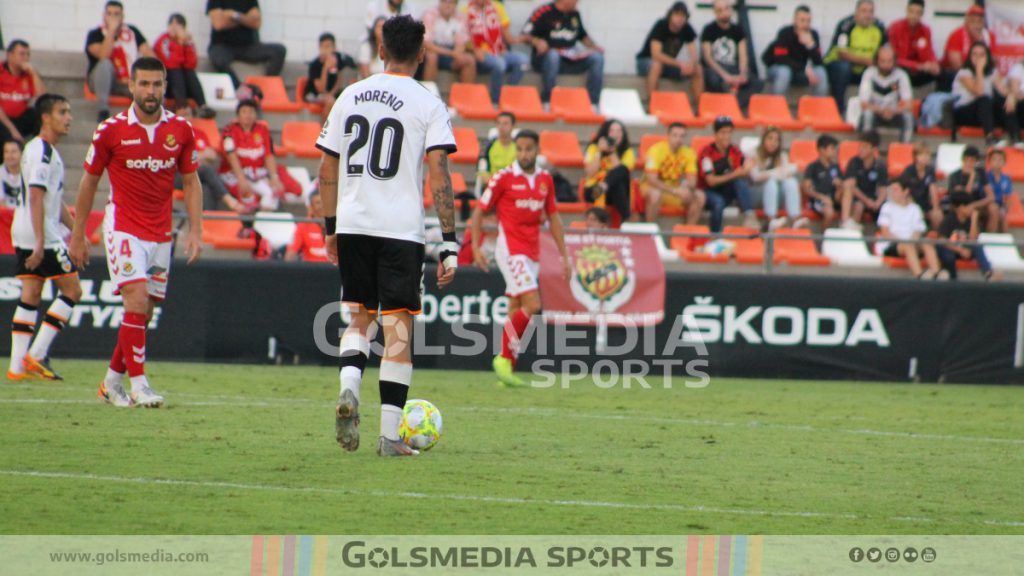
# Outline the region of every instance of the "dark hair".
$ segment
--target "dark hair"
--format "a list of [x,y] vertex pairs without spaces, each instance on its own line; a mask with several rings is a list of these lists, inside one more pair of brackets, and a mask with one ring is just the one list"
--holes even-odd
[[250,107],[254,109],[259,114],[260,108],[258,102],[254,99],[246,99],[240,100],[236,106],[236,115],[243,107]]
[[673,129],[680,128],[686,129],[686,127],[683,123],[679,122],[671,122],[667,128],[667,132],[671,132]]
[[8,45],[6,49],[7,52],[10,52],[14,50],[19,47],[29,48],[29,44],[25,41],[20,39],[13,39]]
[[532,130],[528,129],[524,129],[519,131],[516,135],[514,139],[517,140],[521,138],[526,138],[532,140],[535,144],[539,145],[539,137],[538,133]]
[[180,13],[172,13],[169,18],[168,23],[176,22],[183,27],[187,27],[187,22],[185,17]]
[[584,217],[592,215],[603,225],[608,225],[610,221],[610,216],[608,212],[604,209],[600,207],[590,207],[585,213]]
[[112,6],[119,8],[123,11],[124,8],[122,2],[121,2],[117,0],[108,0],[105,4],[104,9],[108,8]]
[[166,77],[166,70],[163,63],[157,57],[141,57],[136,59],[131,68],[131,78],[134,79],[138,70],[149,71],[159,71]]
[[861,133],[858,137],[858,141],[860,142],[869,144],[873,147],[878,148],[880,145],[880,137],[878,132],[874,130],[872,130],[865,132]]
[[827,134],[822,134],[824,135],[819,136],[816,143],[816,148],[819,150],[832,146],[838,146],[838,140],[832,136]]
[[967,57],[964,62],[962,68],[966,70],[973,70],[973,65],[971,61],[970,55],[973,51],[975,47],[980,46],[985,49],[986,57],[986,64],[983,72],[986,77],[992,74],[995,69],[995,64],[989,47],[984,41],[975,41],[971,46],[967,53]]
[[7,139],[9,140],[4,140],[0,145],[0,150],[8,144],[15,144],[18,148],[20,152],[22,149],[22,145],[21,143],[17,141],[12,139]]
[[377,24],[388,19],[383,16],[379,16],[373,22],[368,31],[368,37],[371,42],[371,46],[374,52],[371,56],[371,60],[376,54],[377,47],[382,43],[382,38],[377,37],[376,30]]
[[589,143],[596,144],[602,138],[607,138],[611,142],[609,137],[610,129],[613,124],[619,124],[622,128],[623,135],[622,140],[616,148],[615,153],[621,158],[630,147],[629,137],[624,124],[616,119],[608,119],[599,128],[597,133]]
[[383,42],[389,59],[396,62],[411,63],[415,62],[423,45],[425,30],[424,24],[408,15],[402,15],[389,18],[384,24],[383,31]]
[[59,94],[47,93],[38,97],[35,105],[35,109],[39,116],[47,114],[52,114],[54,107],[61,102],[68,102],[67,98]]
[[673,13],[682,13],[689,18],[690,14],[687,6],[685,2],[679,1],[675,1],[670,7],[666,15],[666,19],[670,18]]
[[908,177],[901,177],[893,179],[890,183],[895,184],[906,190],[912,188],[912,179]]
[[318,43],[322,43],[325,41],[329,41],[336,44],[336,38],[332,33],[328,32],[323,32],[319,37]]
[[972,145],[967,145],[962,154],[962,159],[972,158],[976,159],[980,159],[981,155],[979,150],[976,146]]
[[515,125],[517,121],[516,116],[511,112],[507,111],[503,111],[498,114],[496,118],[507,117],[511,120],[512,124]]
[[994,148],[987,154],[990,159],[995,156],[1001,156],[1005,161],[1006,155],[1004,149]]
[[909,0],[907,6],[908,4],[908,7],[912,5],[917,5],[921,7],[923,10],[925,7],[925,1],[923,0]]
[[800,4],[802,5],[798,5],[794,11],[794,15],[802,12],[810,14],[811,12],[810,7],[805,4]]

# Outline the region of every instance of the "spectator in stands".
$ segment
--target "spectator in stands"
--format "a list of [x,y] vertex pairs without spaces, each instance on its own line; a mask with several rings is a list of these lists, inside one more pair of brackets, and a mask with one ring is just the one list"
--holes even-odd
[[986,280],[1000,280],[1003,276],[993,269],[980,245],[964,245],[965,241],[976,242],[980,233],[979,213],[971,208],[971,197],[963,191],[951,194],[952,209],[947,213],[938,230],[940,237],[950,241],[937,246],[937,253],[945,273],[951,279],[957,279],[957,269],[956,265],[959,260],[976,261],[979,269]]
[[[1007,75],[1006,79],[1008,92],[1004,109],[1007,116],[1015,115],[1018,127],[1024,127],[1024,62],[1018,62],[1012,66]],[[1020,134],[1018,132],[1016,141],[1016,147],[1021,148]]]
[[294,241],[287,247],[285,260],[299,260],[309,262],[328,262],[325,244],[325,235],[323,226],[321,222],[323,218],[323,204],[318,187],[309,194],[307,202],[307,217],[316,221],[313,222],[297,222],[294,234]]
[[801,5],[795,9],[793,24],[780,29],[775,40],[770,44],[763,54],[762,59],[767,68],[771,93],[779,95],[786,95],[795,78],[799,84],[810,85],[814,96],[827,96],[829,92],[828,78],[823,62],[819,34],[811,26],[811,14],[809,6]]
[[[773,231],[791,224],[795,227],[803,227],[809,222],[801,216],[801,196],[799,184],[796,177],[797,167],[789,162],[787,154],[783,149],[782,134],[780,128],[768,127],[764,131],[754,157],[750,178],[753,184],[761,187],[765,214],[769,221],[768,231]],[[784,198],[786,216],[778,216],[780,192]]]
[[886,188],[888,181],[888,172],[885,162],[879,158],[879,150],[880,138],[877,132],[872,131],[861,133],[858,137],[859,148],[857,155],[851,159],[846,167],[844,185],[846,192],[843,197],[842,206],[843,227],[850,229],[861,229],[860,223],[865,212],[872,215],[872,221],[876,220],[882,205],[886,199]]
[[458,75],[459,81],[469,83],[474,81],[476,74],[476,55],[466,50],[470,43],[465,13],[457,10],[457,0],[439,0],[439,4],[425,11],[422,17],[426,30],[424,41],[426,54],[423,65],[423,80],[428,81],[436,81],[439,70],[450,70]]
[[[203,210],[221,210],[225,208],[232,211],[241,213],[246,211],[245,207],[231,194],[218,174],[219,169],[223,160],[219,152],[212,146],[206,133],[200,129],[194,129],[196,143],[195,147],[198,157],[198,166],[197,171],[203,190]],[[190,121],[193,117],[192,109],[187,104],[176,109],[177,114]],[[175,176],[175,188],[179,190],[183,189],[183,178],[178,172]]]
[[588,230],[606,230],[609,228],[610,216],[607,211],[602,208],[596,207],[591,207],[585,212],[584,221]]
[[37,134],[39,127],[39,117],[32,103],[34,98],[47,92],[42,79],[30,61],[31,57],[30,47],[24,40],[11,40],[7,47],[7,59],[0,68],[0,143],[11,139],[23,144]]
[[713,233],[722,231],[724,209],[735,200],[744,214],[743,226],[760,229],[760,225],[753,207],[751,192],[747,180],[752,169],[752,164],[745,161],[742,151],[731,142],[735,124],[729,116],[717,117],[714,123],[714,141],[698,152],[698,188],[705,192],[706,204],[711,213],[710,228]]
[[881,22],[875,18],[874,0],[858,0],[854,14],[845,18],[838,23],[834,33],[830,50],[824,60],[828,73],[831,90],[840,112],[845,114],[846,106],[846,91],[851,84],[859,83],[864,70],[871,66],[876,52],[886,41],[886,32]]
[[356,68],[356,64],[352,57],[337,51],[335,38],[333,34],[326,32],[320,35],[319,39],[318,56],[309,63],[307,79],[303,95],[303,100],[308,103],[318,103],[322,106],[321,119],[321,125],[325,121],[337,97],[344,88],[341,75],[342,70],[348,67]]
[[645,204],[646,222],[656,222],[661,206],[684,208],[686,212],[686,223],[692,225],[698,222],[706,201],[705,193],[697,188],[697,166],[696,155],[692,149],[685,145],[686,129],[682,123],[672,123],[668,128],[668,138],[651,146],[646,155],[645,177],[642,188]]
[[593,40],[584,28],[580,14],[576,9],[579,0],[556,0],[538,7],[531,15],[527,27],[533,48],[532,67],[542,74],[541,98],[544,105],[548,104],[559,73],[577,74],[587,72],[587,90],[596,112],[603,84],[604,66],[604,49]]
[[689,22],[689,13],[687,5],[681,1],[677,1],[670,7],[666,17],[657,20],[649,32],[640,51],[636,56],[636,66],[638,75],[646,77],[646,85],[648,97],[658,89],[658,82],[662,78],[678,81],[690,79],[694,101],[698,100],[703,92],[703,72],[698,51],[696,33]]
[[410,15],[419,20],[420,15],[416,5],[411,2],[402,0],[370,0],[367,9],[365,20],[365,25],[368,30],[373,30],[375,22],[380,18],[388,19],[393,16],[404,15]]
[[1006,213],[1007,209],[1007,197],[1014,193],[1012,181],[1008,175],[1003,173],[1006,162],[1006,153],[1000,149],[993,149],[989,154],[989,169],[986,174],[986,182],[992,188],[996,210],[989,213],[988,232],[1007,232],[1007,227]]
[[985,220],[986,232],[997,232],[999,219],[998,207],[995,201],[995,192],[993,188],[988,182],[984,169],[979,149],[972,145],[968,145],[962,155],[962,167],[948,176],[948,188],[949,196],[944,200],[948,208],[949,198],[954,194],[960,192],[968,194],[972,200],[970,206],[972,210],[977,210]]
[[283,70],[286,54],[286,47],[278,43],[265,43],[260,41],[259,30],[262,25],[262,14],[257,0],[207,0],[206,12],[210,19],[212,28],[210,45],[208,52],[212,66],[219,72],[229,74],[235,87],[241,84],[231,65],[234,60],[250,63],[264,63],[266,76],[279,76]]
[[516,119],[514,114],[510,112],[500,112],[495,121],[497,135],[487,143],[481,152],[478,164],[478,182],[486,182],[498,171],[512,164],[516,158],[516,149],[513,137],[516,124]]
[[913,200],[922,210],[926,217],[930,229],[937,230],[943,218],[943,213],[940,205],[941,189],[938,182],[930,148],[926,143],[920,142],[914,146],[914,162],[905,168],[899,178],[907,187]]
[[585,200],[605,208],[609,211],[613,228],[618,228],[622,221],[628,220],[631,214],[631,172],[635,169],[636,157],[623,124],[616,120],[609,120],[603,123],[585,151],[585,161],[584,172],[585,176],[584,195]]
[[2,165],[0,165],[0,185],[3,191],[2,201],[0,206],[11,209],[15,208],[20,203],[24,188],[20,165],[22,154],[21,146],[17,141],[7,140],[2,143]]
[[844,176],[838,162],[838,141],[827,133],[818,137],[816,144],[818,159],[807,166],[801,184],[801,193],[809,199],[809,207],[823,219],[823,227],[827,228],[836,220],[837,212],[841,210],[846,190],[843,184]]
[[888,28],[888,39],[895,52],[897,64],[910,75],[911,82],[914,87],[922,86],[936,81],[941,69],[934,51],[930,27],[922,21],[925,9],[925,0],[908,0],[905,19],[894,21]]
[[265,210],[276,210],[284,193],[284,187],[278,173],[271,135],[266,123],[258,120],[259,108],[253,100],[242,100],[236,107],[237,118],[223,130],[223,141],[225,156],[220,168],[220,176],[231,192],[242,203],[246,211]]
[[949,34],[945,46],[941,63],[940,79],[937,87],[939,91],[947,92],[951,90],[955,77],[962,68],[970,62],[969,54],[973,45],[978,42],[985,44],[991,52],[996,46],[996,39],[994,33],[985,27],[985,8],[974,3],[965,13],[964,24]]
[[128,85],[131,67],[138,57],[156,56],[139,29],[133,25],[124,23],[124,9],[122,3],[116,0],[108,0],[105,5],[102,25],[88,32],[85,51],[88,59],[87,81],[90,88],[96,95],[100,106],[98,121],[101,122],[110,116],[108,100],[111,95],[130,96]]
[[[878,240],[875,245],[876,254],[881,256],[905,259],[912,275],[923,280],[948,279],[948,274],[942,271],[934,244],[916,244],[926,230],[924,217],[919,206],[911,200],[909,193],[903,182],[896,180],[889,187],[889,199],[880,207],[878,222]],[[923,255],[927,268],[923,269],[921,261]]]
[[969,59],[955,77],[951,94],[957,97],[953,109],[953,118],[957,126],[980,126],[984,132],[987,146],[996,144],[995,126],[1004,126],[1014,143],[1020,139],[1017,114],[1006,114],[1006,101],[1009,91],[1006,81],[998,71],[989,49],[983,42],[977,42],[971,47]]
[[910,142],[914,134],[914,124],[911,81],[906,71],[896,66],[894,49],[888,45],[884,45],[876,52],[874,65],[866,70],[861,79],[859,94],[862,109],[859,130],[863,132],[873,131],[882,126],[893,126],[900,128],[900,141],[906,143]]
[[512,46],[530,42],[528,35],[514,36],[510,33],[510,20],[503,3],[492,0],[470,0],[465,11],[478,72],[490,74],[489,90],[492,102],[497,107],[507,72],[509,85],[519,85],[530,60],[526,55],[512,50]]
[[363,79],[371,75],[384,72],[384,63],[380,56],[380,51],[383,35],[383,25],[386,20],[384,17],[379,17],[373,24],[368,33],[367,39],[361,43],[357,57],[357,62],[359,73],[359,78]]
[[715,19],[704,27],[700,39],[704,71],[705,89],[710,92],[735,94],[742,109],[746,110],[751,95],[760,91],[761,84],[758,79],[750,76],[747,47],[749,40],[747,33],[740,25],[732,22],[733,13],[732,0],[714,0],[713,4]]
[[206,105],[204,93],[196,72],[198,60],[191,33],[187,29],[187,23],[185,17],[179,13],[174,13],[169,17],[167,31],[157,39],[154,45],[156,55],[165,65],[167,76],[168,94],[175,102],[175,108],[180,109],[183,104],[187,105],[190,98],[198,107],[196,115],[201,118],[214,118],[215,112]]

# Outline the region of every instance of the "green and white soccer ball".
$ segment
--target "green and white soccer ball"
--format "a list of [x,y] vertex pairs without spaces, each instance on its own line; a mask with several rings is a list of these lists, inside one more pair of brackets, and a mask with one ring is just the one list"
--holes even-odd
[[417,450],[424,451],[428,450],[436,444],[442,435],[443,426],[441,413],[431,402],[419,399],[413,399],[406,402],[403,411],[403,416],[400,426],[399,432],[401,440],[407,445]]

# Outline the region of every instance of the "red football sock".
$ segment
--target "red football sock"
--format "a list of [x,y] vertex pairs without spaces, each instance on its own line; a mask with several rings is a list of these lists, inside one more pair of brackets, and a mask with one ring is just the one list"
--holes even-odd
[[122,322],[119,332],[119,348],[122,352],[123,361],[126,366],[129,377],[143,376],[145,372],[144,368],[146,352],[146,315],[138,313],[125,313]]
[[511,316],[506,321],[503,332],[502,341],[502,350],[501,355],[507,359],[515,361],[518,355],[519,340],[525,332],[530,320],[530,315],[520,308]]
[[120,345],[120,333],[118,342],[115,346],[115,348],[109,364],[110,369],[120,374],[124,374],[127,369]]

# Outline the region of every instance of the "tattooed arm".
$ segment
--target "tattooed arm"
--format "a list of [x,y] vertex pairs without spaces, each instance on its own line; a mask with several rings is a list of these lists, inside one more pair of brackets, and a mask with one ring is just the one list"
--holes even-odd
[[455,218],[454,197],[448,160],[448,152],[443,149],[435,149],[428,152],[428,171],[431,190],[433,197],[434,206],[439,218],[444,241],[442,245],[440,256],[440,264],[437,269],[438,287],[442,288],[451,282],[454,278],[457,262],[458,246],[455,233]]

